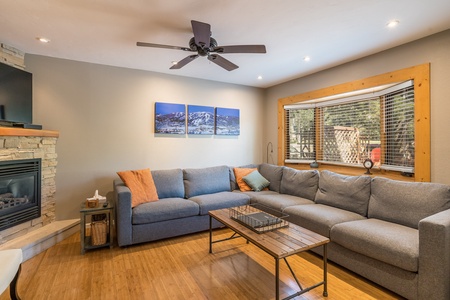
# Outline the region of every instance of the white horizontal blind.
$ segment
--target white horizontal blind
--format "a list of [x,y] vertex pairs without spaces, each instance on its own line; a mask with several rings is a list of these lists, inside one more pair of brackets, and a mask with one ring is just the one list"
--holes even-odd
[[407,81],[363,95],[353,95],[349,97],[336,97],[324,100],[318,99],[302,103],[285,106],[286,134],[285,157],[287,162],[307,162],[315,160],[342,165],[361,165],[366,158],[371,158],[377,167],[407,172],[413,172],[414,162],[414,89],[412,81]]
[[315,159],[315,147],[314,108],[307,108],[305,109],[289,109],[285,110],[286,116],[285,118],[286,122],[286,128],[288,128],[288,133],[285,147],[286,151],[285,156],[287,162],[307,161]]
[[352,165],[361,165],[364,159],[370,157],[371,150],[375,147],[380,147],[380,102],[379,98],[373,98],[353,102],[323,107],[319,122],[321,127],[321,151],[317,158],[319,161],[349,164]]
[[414,134],[414,88],[411,86],[385,95],[384,100],[384,130],[383,134],[385,138],[384,145],[384,160],[381,168],[408,172],[413,172],[414,168],[415,137]]

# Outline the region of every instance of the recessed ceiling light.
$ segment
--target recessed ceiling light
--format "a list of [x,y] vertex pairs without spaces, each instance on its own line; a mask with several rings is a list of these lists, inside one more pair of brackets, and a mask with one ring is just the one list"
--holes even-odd
[[263,78],[260,74],[257,78],[258,80],[262,80]]
[[306,62],[307,62],[311,60],[312,59],[308,56],[306,56],[302,59]]
[[399,23],[399,20],[393,20],[389,22],[388,21],[387,27],[392,28],[396,27]]
[[44,43],[48,43],[51,41],[47,38],[43,37],[37,37],[36,39],[41,42]]

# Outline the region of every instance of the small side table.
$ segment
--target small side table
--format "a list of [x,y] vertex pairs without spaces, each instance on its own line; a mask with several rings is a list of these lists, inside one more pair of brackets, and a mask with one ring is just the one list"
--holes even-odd
[[[85,202],[82,203],[80,211],[80,236],[81,250],[81,254],[84,254],[86,250],[94,249],[104,247],[113,247],[113,235],[114,211],[114,207],[111,201],[107,201],[107,206],[103,207],[103,205],[101,204],[94,208],[87,207]],[[109,226],[109,232],[107,232],[106,243],[99,245],[93,245],[91,238],[92,234],[91,230],[91,236],[86,236],[86,225],[87,217],[91,215],[90,219],[92,220],[92,215],[96,215],[99,214],[106,214],[106,221]]]

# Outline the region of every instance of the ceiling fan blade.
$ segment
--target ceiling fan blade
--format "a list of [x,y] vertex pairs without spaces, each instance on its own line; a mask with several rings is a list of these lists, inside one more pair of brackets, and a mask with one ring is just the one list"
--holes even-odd
[[230,61],[216,54],[210,54],[212,55],[208,55],[208,60],[209,60],[223,68],[229,71],[231,71],[238,68],[239,67]]
[[232,46],[219,46],[215,47],[212,51],[214,52],[221,53],[266,53],[266,49],[265,45],[234,45]]
[[137,42],[136,45],[139,46],[148,47],[159,48],[170,49],[187,51],[194,52],[190,48],[177,46],[165,45],[151,43],[141,42]]
[[210,24],[205,23],[193,20],[191,20],[191,23],[195,41],[196,45],[202,48],[209,48],[210,44],[211,28]]
[[191,55],[189,56],[188,56],[178,62],[171,67],[169,68],[172,69],[179,69],[183,67],[187,64],[191,62],[200,56],[198,55]]

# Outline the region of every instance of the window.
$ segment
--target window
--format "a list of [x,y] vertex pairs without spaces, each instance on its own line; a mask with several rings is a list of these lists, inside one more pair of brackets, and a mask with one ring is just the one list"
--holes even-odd
[[288,159],[309,160],[315,160],[315,108],[305,108],[303,109],[297,109],[287,110],[288,114],[287,119],[289,131],[287,140],[288,142]]
[[356,165],[360,166],[364,159],[371,158],[377,168],[414,173],[414,90],[413,81],[409,81],[382,86],[361,92],[357,95],[344,94],[302,102],[302,103],[284,106],[286,127],[285,162],[311,162],[315,160],[327,163],[343,165]]

